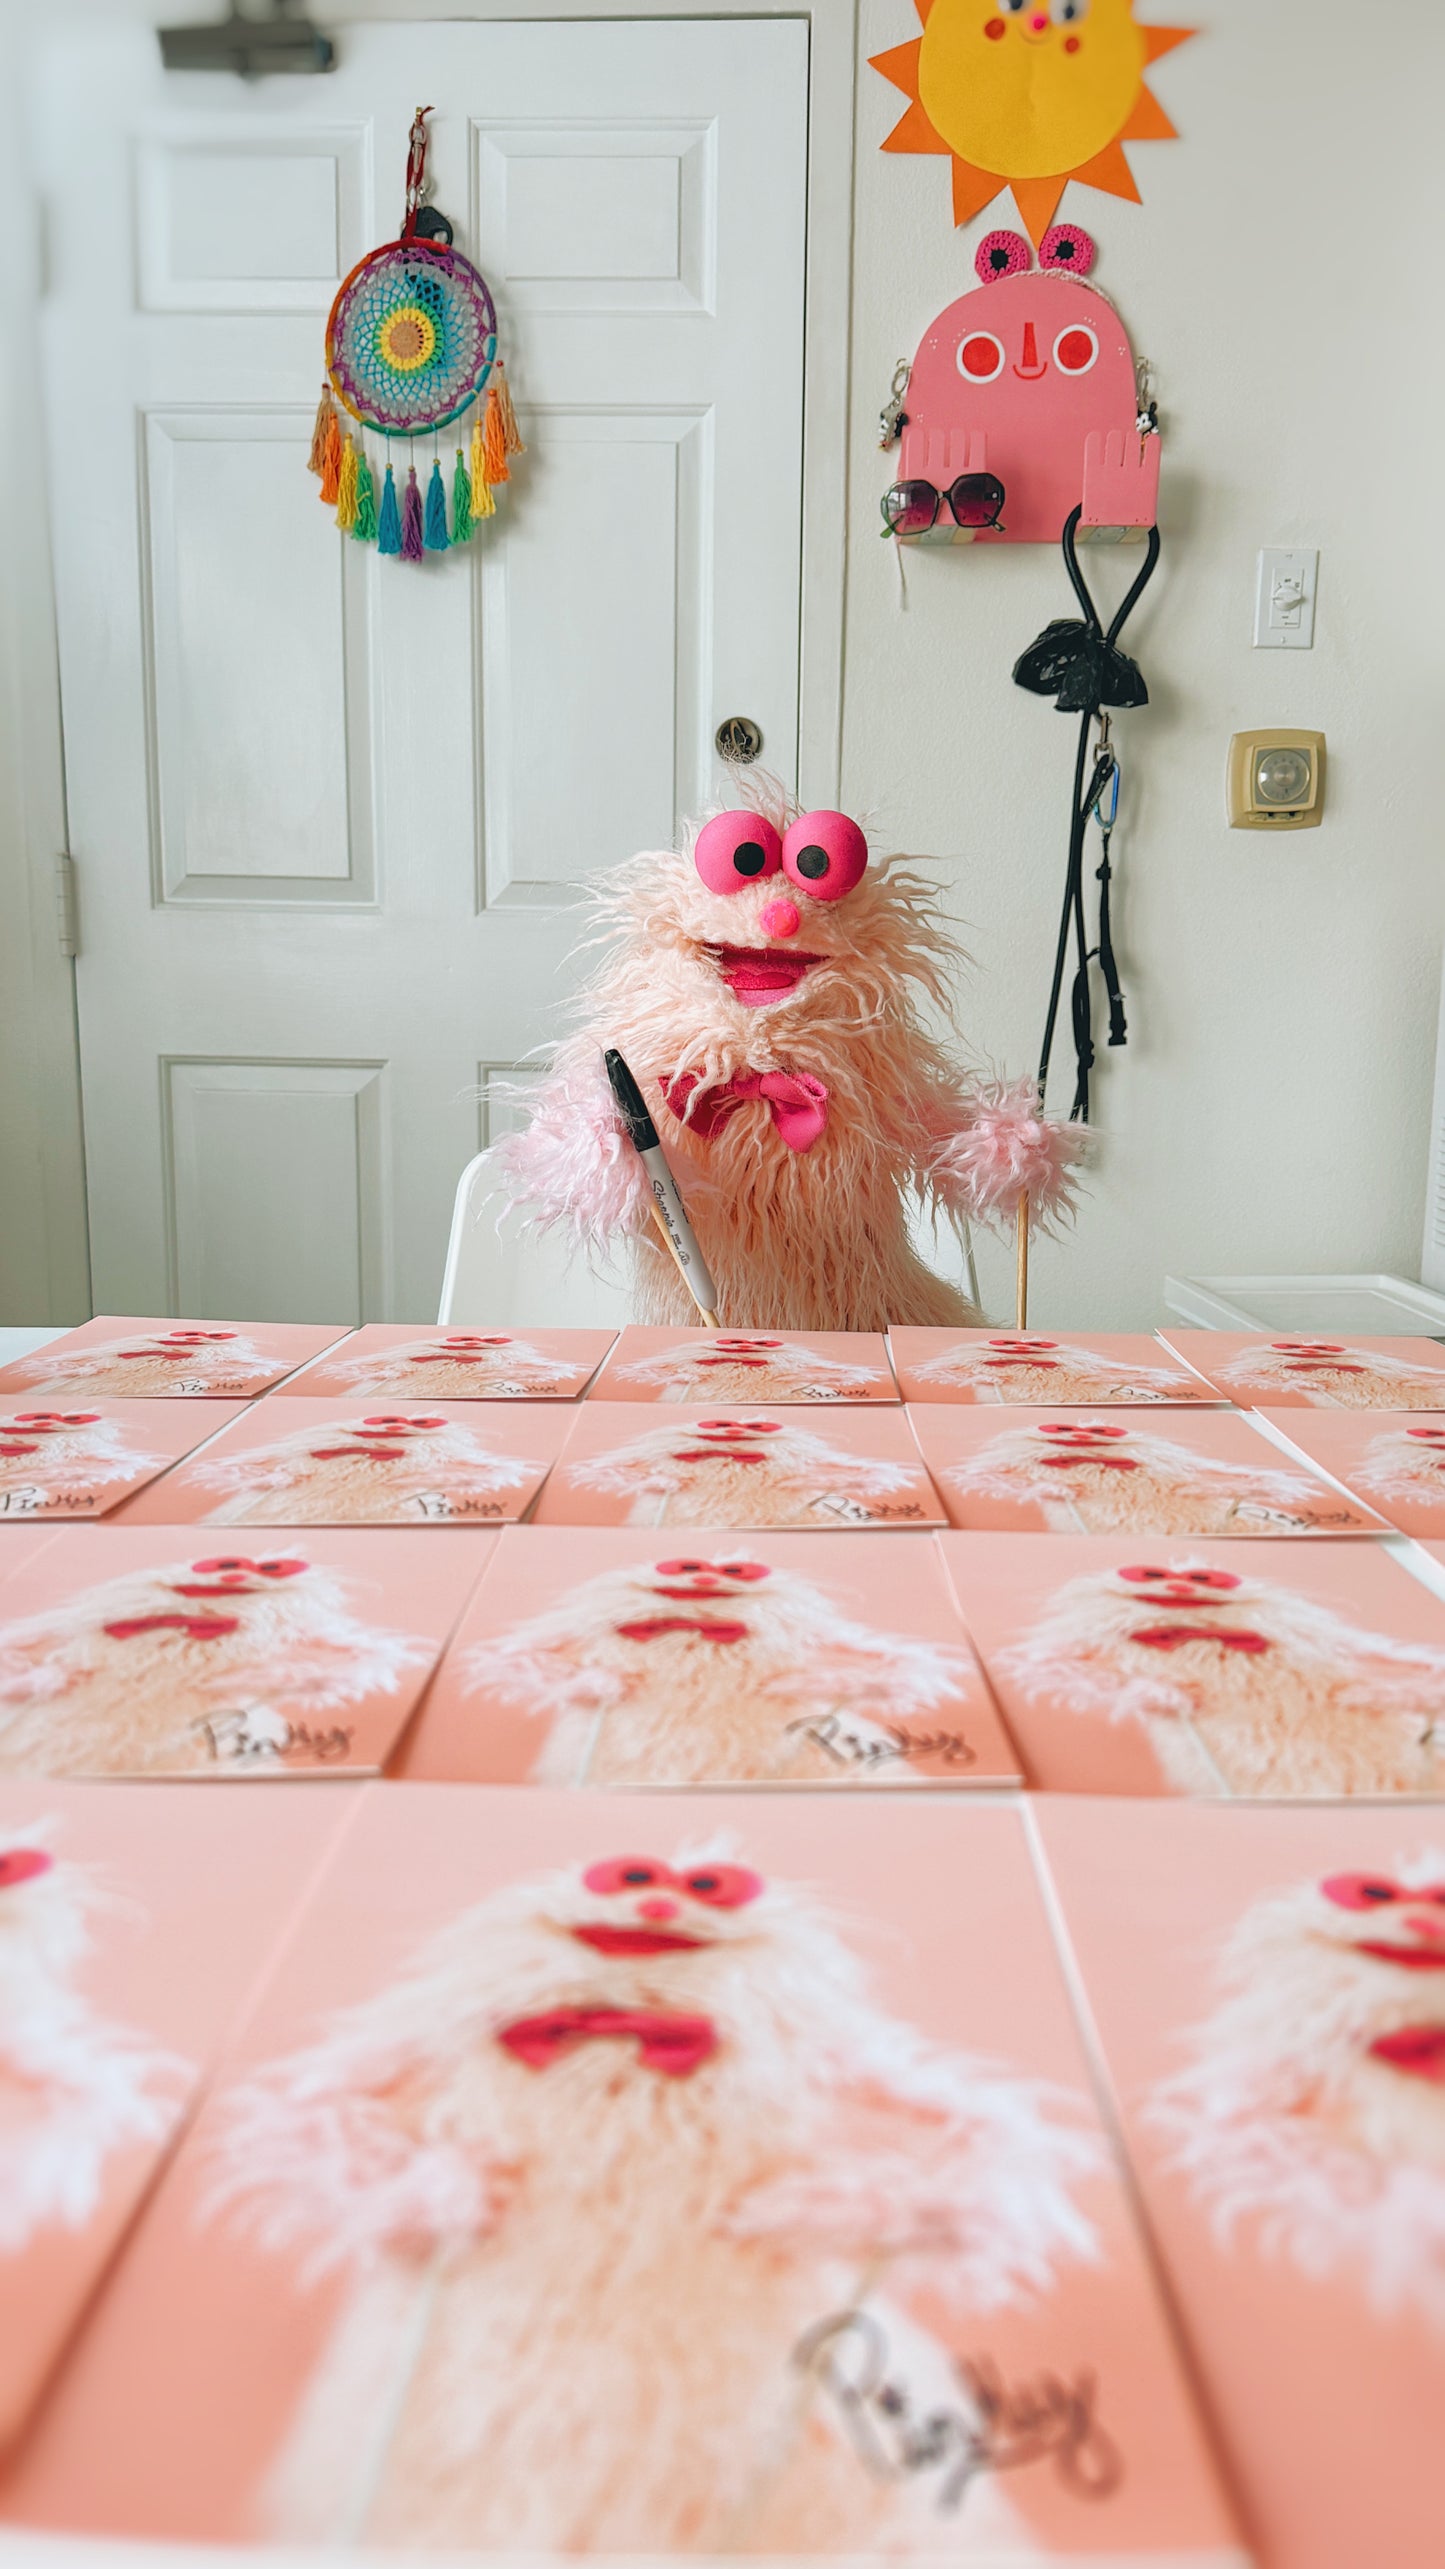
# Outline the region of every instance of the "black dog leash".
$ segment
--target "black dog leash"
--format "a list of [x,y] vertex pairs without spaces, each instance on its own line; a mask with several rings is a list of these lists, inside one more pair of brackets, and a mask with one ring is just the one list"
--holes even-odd
[[[1112,942],[1110,843],[1117,797],[1118,762],[1110,744],[1110,710],[1148,703],[1148,689],[1136,664],[1118,646],[1118,638],[1155,569],[1161,546],[1157,527],[1150,528],[1145,561],[1108,628],[1104,628],[1077,562],[1075,539],[1082,511],[1076,506],[1064,525],[1062,542],[1065,564],[1084,618],[1053,621],[1020,658],[1014,669],[1015,682],[1032,692],[1053,696],[1058,710],[1080,712],[1081,720],[1072,796],[1068,862],[1063,905],[1038,1076],[1041,1102],[1046,1090],[1071,932],[1077,954],[1070,1007],[1076,1062],[1076,1087],[1069,1120],[1089,1121],[1090,1075],[1095,1064],[1089,968],[1097,960],[1109,1002],[1109,1045],[1127,1043],[1127,1020]],[[1102,826],[1098,940],[1090,945],[1085,915],[1084,854],[1088,824],[1112,789],[1114,798]],[[1100,736],[1090,772],[1091,731],[1097,721]]]

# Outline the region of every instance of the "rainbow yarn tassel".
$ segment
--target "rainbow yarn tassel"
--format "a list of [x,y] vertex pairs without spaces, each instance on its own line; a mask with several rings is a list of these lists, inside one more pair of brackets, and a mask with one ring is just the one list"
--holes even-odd
[[445,491],[439,459],[434,458],[426,496],[424,516],[424,541],[427,551],[439,551],[447,549],[450,541],[447,526]]
[[526,449],[520,434],[503,363],[499,358],[496,362],[493,380],[502,424],[505,451],[508,455],[525,453]]
[[474,423],[470,445],[470,493],[471,509],[474,520],[481,520],[495,515],[495,504],[487,474],[482,423],[479,417]]
[[342,456],[342,438],[339,416],[333,408],[325,435],[319,496],[323,504],[335,508],[339,495],[339,479]]
[[506,429],[499,392],[494,381],[487,392],[483,433],[483,452],[486,480],[494,487],[510,481]]
[[413,464],[409,470],[402,512],[401,557],[410,562],[421,562],[425,552],[423,502],[415,468]]
[[363,450],[358,454],[356,474],[356,494],[355,515],[350,529],[354,540],[373,544],[377,540],[378,526],[374,476]]
[[386,469],[377,540],[379,553],[398,557],[402,551],[402,527],[392,465],[388,464]]
[[358,474],[357,451],[352,437],[348,435],[345,440],[338,476],[338,493],[335,523],[342,532],[350,531],[355,522],[357,506]]
[[319,477],[323,475],[330,431],[337,421],[337,416],[329,380],[324,382],[316,413],[307,469]]
[[467,464],[462,448],[456,450],[453,490],[452,542],[457,545],[469,541],[473,532],[470,479]]

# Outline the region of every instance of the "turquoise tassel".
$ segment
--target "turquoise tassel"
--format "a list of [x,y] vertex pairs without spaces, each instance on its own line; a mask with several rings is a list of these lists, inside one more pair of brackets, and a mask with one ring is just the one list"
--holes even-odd
[[446,550],[450,542],[447,526],[445,491],[439,459],[434,460],[425,500],[424,525],[424,542],[426,550],[437,551]]
[[393,469],[389,463],[386,470],[377,541],[380,554],[399,556],[402,549],[402,534],[400,510],[395,486]]

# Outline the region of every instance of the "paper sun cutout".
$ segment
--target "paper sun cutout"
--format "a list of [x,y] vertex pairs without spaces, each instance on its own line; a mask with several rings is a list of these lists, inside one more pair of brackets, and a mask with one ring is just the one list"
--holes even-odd
[[1132,140],[1174,138],[1177,130],[1144,83],[1146,67],[1197,32],[1192,28],[1140,26],[1133,17],[1134,0],[915,0],[924,35],[870,60],[910,100],[905,115],[883,144],[884,151],[951,155],[955,225],[969,221],[1006,188],[1011,188],[1020,216],[1037,248],[1070,179],[1136,202],[1140,196],[1122,146]]

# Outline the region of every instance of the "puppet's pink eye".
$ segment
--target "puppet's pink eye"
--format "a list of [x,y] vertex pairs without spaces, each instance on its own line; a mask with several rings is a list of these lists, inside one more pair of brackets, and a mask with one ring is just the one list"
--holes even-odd
[[1323,1895],[1335,1905],[1354,1911],[1363,1911],[1375,1906],[1392,1903],[1403,1896],[1398,1886],[1388,1879],[1364,1874],[1348,1873],[1324,1878],[1320,1886]]
[[981,331],[970,332],[960,344],[956,356],[957,369],[966,382],[981,383],[994,380],[1002,373],[1005,362],[1005,352],[1001,341],[991,332]]
[[808,813],[792,823],[782,843],[782,866],[790,881],[811,900],[836,901],[846,896],[861,880],[868,864],[867,840],[856,822],[841,813],[825,810]]
[[43,1874],[52,1868],[54,1859],[42,1849],[21,1847],[0,1852],[0,1888],[10,1887]]
[[764,1580],[771,1575],[768,1565],[754,1562],[721,1564],[726,1576],[737,1581],[751,1583]]
[[1055,365],[1066,375],[1078,376],[1090,370],[1099,356],[1099,343],[1096,333],[1086,325],[1075,323],[1059,333],[1054,343],[1053,353]]
[[650,1859],[627,1857],[600,1861],[588,1867],[583,1874],[583,1884],[589,1890],[603,1896],[614,1896],[628,1891],[645,1889],[667,1878],[667,1869]]
[[1146,1583],[1168,1579],[1172,1574],[1160,1567],[1144,1565],[1134,1565],[1120,1568],[1118,1575],[1123,1580],[1132,1583]]
[[305,1572],[308,1566],[305,1560],[298,1558],[271,1558],[258,1561],[253,1566],[262,1575],[269,1578],[290,1578]]
[[720,1908],[737,1908],[748,1904],[760,1894],[764,1887],[762,1878],[748,1868],[730,1864],[711,1864],[692,1869],[682,1877],[682,1887],[692,1896],[708,1905]]
[[711,892],[726,895],[743,890],[749,882],[778,873],[782,864],[782,844],[775,828],[758,814],[744,811],[729,811],[717,815],[700,830],[694,849],[694,866],[704,884]]
[[1185,1574],[1190,1582],[1200,1588],[1218,1591],[1232,1591],[1241,1584],[1239,1576],[1220,1570],[1194,1570]]

